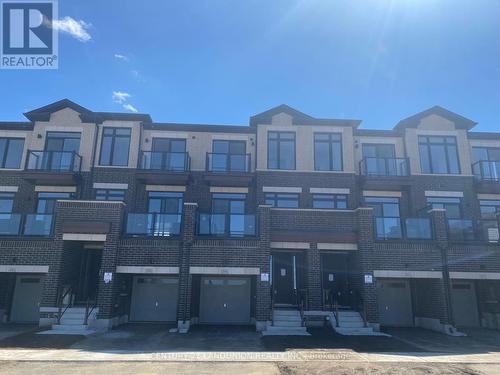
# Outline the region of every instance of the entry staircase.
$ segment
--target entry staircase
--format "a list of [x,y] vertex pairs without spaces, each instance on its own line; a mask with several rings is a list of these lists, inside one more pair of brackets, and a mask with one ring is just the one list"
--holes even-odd
[[273,320],[272,325],[268,325],[267,330],[262,332],[262,336],[310,336],[304,324],[299,310],[295,309],[274,309],[273,314]]
[[373,330],[373,327],[367,326],[360,313],[356,311],[352,310],[339,310],[334,313],[330,313],[330,322],[334,330],[338,333],[342,335],[351,336],[388,336],[388,335]]
[[84,331],[89,330],[88,325],[88,320],[95,319],[98,309],[94,309],[90,314],[86,325],[85,323],[86,307],[68,307],[64,313],[61,317],[60,322],[52,325],[52,331],[63,331],[66,333],[70,334],[70,332],[80,332]]

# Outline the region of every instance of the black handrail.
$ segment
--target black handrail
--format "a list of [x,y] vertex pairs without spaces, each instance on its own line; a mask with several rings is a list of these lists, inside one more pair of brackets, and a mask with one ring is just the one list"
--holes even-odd
[[[251,168],[251,154],[241,154],[219,153],[206,153],[206,171],[210,172],[219,173],[246,173],[250,172]],[[220,168],[214,167],[214,157],[221,157],[225,158],[224,163],[224,167]],[[233,158],[244,158],[243,163],[234,163],[238,166],[233,166]],[[243,164],[240,168],[238,164]]]
[[64,293],[63,292],[63,288],[62,286],[58,294],[58,299],[57,303],[58,307],[57,324],[60,325],[61,323],[61,319],[64,314],[71,305],[71,301],[69,302],[63,310],[63,303],[65,298],[72,292],[73,288],[70,284]]
[[56,151],[34,150],[28,150],[26,159],[25,170],[49,171],[60,172],[81,172],[81,165],[82,157],[74,151]]
[[90,304],[90,300],[88,297],[86,303],[84,322],[84,325],[88,325],[88,320],[93,311],[97,306],[97,301],[95,300],[91,308],[89,305]]
[[496,160],[481,160],[472,164],[472,170],[474,175],[476,179],[480,180],[491,181],[500,181],[500,161]]
[[[392,158],[370,157],[365,157],[359,162],[360,172],[361,174],[367,176],[410,176],[410,167],[409,158]],[[368,161],[373,161],[376,163],[375,170],[369,170]],[[381,162],[383,167],[379,169],[379,162]]]
[[[186,172],[190,170],[190,165],[191,163],[189,153],[185,152],[168,152],[146,151],[141,151],[138,165],[139,169],[144,170],[155,170],[159,171],[180,172]],[[179,163],[178,163],[172,159],[176,156],[184,159]]]

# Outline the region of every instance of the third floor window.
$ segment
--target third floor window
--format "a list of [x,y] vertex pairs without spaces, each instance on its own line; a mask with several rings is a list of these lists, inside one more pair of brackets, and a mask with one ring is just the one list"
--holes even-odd
[[21,164],[22,155],[24,146],[24,138],[0,138],[0,168],[15,169],[20,168]]
[[131,128],[120,128],[104,127],[103,130],[100,158],[100,166],[128,166],[129,153],[131,133]]
[[296,159],[295,150],[295,133],[291,132],[268,132],[268,169],[295,170]]
[[246,154],[246,141],[215,140],[213,142],[212,153],[208,155],[208,170],[214,172],[249,172],[249,160]]
[[419,146],[421,167],[422,173],[437,174],[459,174],[460,170],[456,139],[455,137],[420,136],[419,139]]
[[342,139],[340,134],[332,133],[314,133],[314,156],[315,170],[322,171],[342,171],[342,146],[341,141]]

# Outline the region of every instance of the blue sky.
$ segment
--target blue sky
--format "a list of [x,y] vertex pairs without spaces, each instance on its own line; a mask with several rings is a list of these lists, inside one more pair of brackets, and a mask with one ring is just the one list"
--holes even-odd
[[249,116],[283,103],[317,117],[361,119],[363,128],[391,128],[401,119],[437,104],[479,122],[478,131],[499,131],[500,120],[500,1],[496,0],[274,0],[270,1],[204,0],[191,1],[157,0],[138,1],[126,0],[59,0],[59,18],[68,21],[59,38],[59,69],[54,71],[0,70],[0,120],[24,120],[21,113],[66,97],[95,111],[137,111],[151,114],[156,122],[170,122],[233,124],[247,124]]

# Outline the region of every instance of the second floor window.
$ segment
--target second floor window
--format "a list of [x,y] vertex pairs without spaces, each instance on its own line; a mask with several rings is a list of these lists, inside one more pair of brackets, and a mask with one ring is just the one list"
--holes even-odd
[[38,200],[36,213],[41,214],[54,214],[55,212],[56,201],[64,199],[71,199],[75,198],[73,193],[60,192],[62,193],[43,192],[39,192],[38,195]]
[[434,209],[446,209],[446,215],[448,219],[460,219],[462,215],[461,214],[461,202],[460,198],[452,197],[427,197],[427,203]]
[[14,193],[0,193],[0,213],[11,213],[13,209],[14,195]]
[[299,194],[283,193],[267,193],[265,196],[265,204],[273,207],[282,208],[298,208],[299,204]]
[[148,199],[148,213],[173,214],[181,214],[183,206],[183,193],[171,192],[149,192]]
[[295,141],[295,133],[291,132],[268,132],[268,169],[294,170],[296,168]]
[[313,194],[313,208],[322,209],[347,209],[347,195],[329,194]]
[[96,189],[96,200],[105,201],[124,201],[125,194],[125,190],[113,189]]
[[476,147],[472,147],[473,168],[473,172],[475,175],[488,180],[496,180],[500,179],[500,148]]
[[128,166],[129,153],[131,133],[131,128],[120,128],[104,127],[103,130],[100,158],[100,165],[105,166]]
[[365,202],[368,207],[372,207],[375,219],[375,225],[376,237],[380,239],[397,239],[402,237],[402,233],[400,213],[400,203],[399,198],[385,197],[366,197]]
[[23,152],[24,144],[24,138],[0,138],[0,168],[17,169],[21,167],[21,161]]
[[459,174],[460,170],[456,139],[455,137],[420,136],[419,139],[419,146],[421,167],[422,173],[437,174]]
[[342,152],[341,135],[336,133],[314,133],[314,156],[315,170],[322,171],[342,171]]

